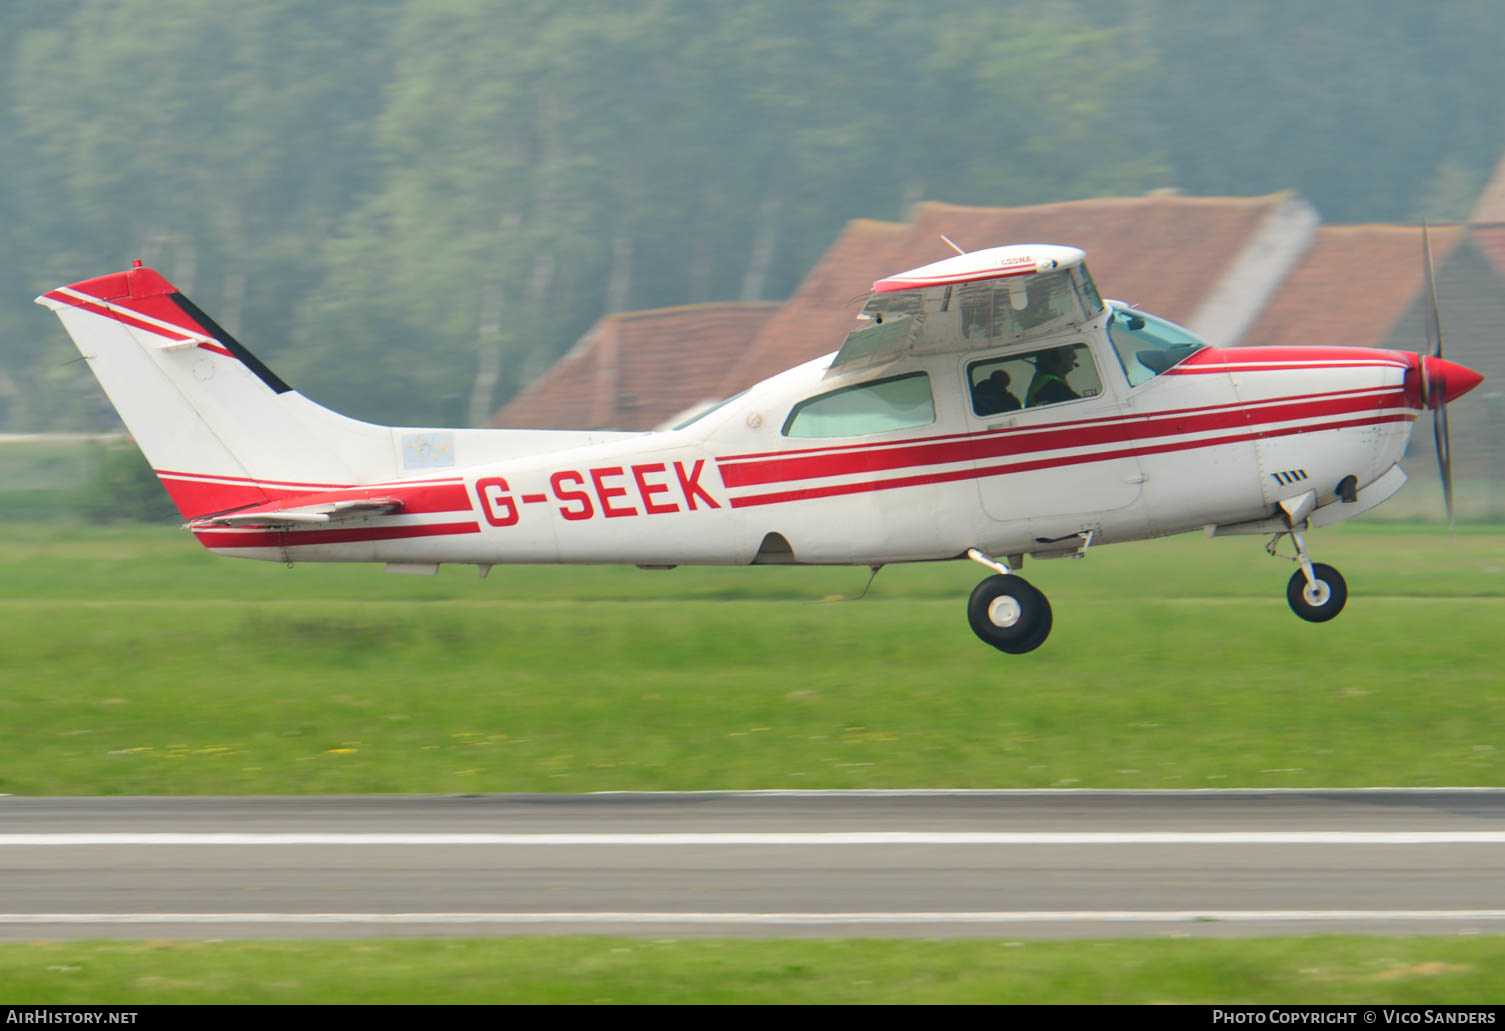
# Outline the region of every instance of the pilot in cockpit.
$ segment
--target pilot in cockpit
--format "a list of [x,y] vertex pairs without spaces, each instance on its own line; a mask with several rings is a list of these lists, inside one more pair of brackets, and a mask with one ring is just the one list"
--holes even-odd
[[1067,378],[1078,364],[1075,352],[1072,347],[1057,347],[1040,353],[1035,360],[1036,370],[1026,393],[1025,407],[1032,407],[1077,399],[1081,396],[1067,383]]

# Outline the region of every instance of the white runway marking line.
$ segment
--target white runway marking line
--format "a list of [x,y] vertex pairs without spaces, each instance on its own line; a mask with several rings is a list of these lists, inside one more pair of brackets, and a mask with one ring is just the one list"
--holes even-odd
[[37,846],[68,847],[94,845],[131,846],[600,846],[849,846],[906,845],[1092,846],[1097,845],[1376,845],[1505,844],[1505,831],[1275,831],[1010,832],[924,831],[814,832],[584,833],[347,833],[137,832],[0,834],[0,847]]
[[1057,911],[941,912],[725,913],[690,912],[324,913],[0,913],[0,925],[40,925],[299,924],[446,925],[487,924],[529,926],[555,924],[688,925],[879,925],[1092,923],[1280,922],[1343,921],[1360,922],[1505,921],[1505,910],[1188,910],[1180,911]]

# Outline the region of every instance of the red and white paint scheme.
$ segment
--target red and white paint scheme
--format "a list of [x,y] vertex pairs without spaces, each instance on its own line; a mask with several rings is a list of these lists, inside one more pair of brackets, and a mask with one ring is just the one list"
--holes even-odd
[[672,429],[649,433],[400,428],[356,422],[317,405],[293,390],[156,272],[142,266],[50,291],[37,300],[57,313],[200,542],[222,554],[275,561],[379,562],[398,572],[433,572],[440,564],[625,563],[664,568],[682,564],[881,564],[971,558],[993,571],[969,600],[969,620],[980,638],[1005,652],[1030,652],[1048,635],[1053,617],[1044,595],[1013,572],[1026,557],[1082,556],[1092,547],[1206,528],[1209,534],[1258,533],[1292,537],[1299,566],[1286,592],[1296,614],[1317,622],[1336,616],[1347,594],[1341,576],[1308,558],[1301,533],[1364,512],[1393,495],[1406,480],[1398,465],[1420,412],[1441,407],[1481,382],[1478,374],[1434,355],[1337,347],[1218,350],[1182,328],[1099,295],[1077,248],[1025,244],[964,254],[876,282],[857,326],[837,351],[780,374]]

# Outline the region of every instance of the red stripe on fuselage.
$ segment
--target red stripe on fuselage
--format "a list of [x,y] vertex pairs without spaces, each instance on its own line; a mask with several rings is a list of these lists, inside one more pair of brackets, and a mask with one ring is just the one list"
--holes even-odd
[[1315,426],[1307,425],[1209,438],[1175,441],[1157,445],[1123,447],[1112,451],[1046,458],[982,467],[961,468],[894,478],[796,489],[729,499],[732,508],[741,508],[973,479],[1059,467],[1211,447],[1271,437],[1415,420],[1415,413],[1408,413],[1349,420]]
[[[1312,400],[1387,393],[1402,389],[1398,386],[1376,385],[1339,390],[1329,390],[1258,400],[1239,400],[1153,412],[1148,414],[1125,413],[1047,423],[1040,426],[986,431],[974,431],[885,441],[830,445],[723,456],[716,459],[718,465],[776,459],[886,449],[909,445],[941,443],[975,438],[984,432],[1013,433],[1086,427],[1147,418],[1173,418],[1229,410],[1239,410]],[[994,419],[1017,413],[999,413]]]
[[262,481],[244,477],[208,476],[164,470],[155,470],[182,514],[190,518],[273,504],[281,508],[297,507],[373,497],[392,497],[403,501],[403,514],[412,514],[472,510],[472,500],[459,478],[434,481],[401,481],[385,484],[342,485]]
[[205,515],[270,503],[274,498],[254,483],[234,484],[208,483],[203,481],[182,479],[158,471],[158,477],[179,511],[185,518],[192,519]]
[[1214,374],[1275,371],[1282,372],[1302,372],[1316,370],[1326,371],[1368,368],[1392,368],[1405,369],[1404,365],[1394,362],[1354,362],[1339,366],[1324,363],[1320,365],[1297,363],[1272,364],[1260,363],[1238,364],[1229,363],[1225,366],[1174,367],[1162,375],[1183,375]]
[[421,479],[405,479],[356,484],[344,483],[290,481],[274,480],[214,473],[202,473],[157,469],[156,474],[181,478],[253,484],[267,488],[286,489],[297,488],[301,494],[313,490],[336,490],[360,488],[393,487],[453,483],[463,483],[463,478],[459,476],[446,476]]
[[1308,363],[1331,363],[1333,367],[1346,368],[1358,363],[1407,366],[1407,353],[1373,348],[1341,346],[1274,346],[1239,348],[1208,348],[1195,352],[1182,362],[1166,371],[1172,372],[1199,367],[1217,367],[1255,363]]
[[1176,435],[1202,434],[1229,429],[1404,406],[1403,391],[1391,388],[1379,392],[1370,388],[1336,395],[1312,395],[1322,400],[1284,399],[1259,405],[1229,404],[1156,415],[1131,414],[1110,419],[995,431],[916,444],[897,442],[883,449],[781,457],[731,464],[717,463],[724,483],[728,489],[918,466],[936,465],[1071,448],[1117,445],[1130,440]]

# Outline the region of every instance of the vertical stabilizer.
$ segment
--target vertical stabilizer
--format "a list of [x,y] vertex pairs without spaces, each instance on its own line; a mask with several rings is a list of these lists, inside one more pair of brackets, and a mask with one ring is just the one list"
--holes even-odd
[[318,488],[385,481],[400,474],[393,429],[352,420],[314,404],[295,391],[158,273],[139,264],[131,269],[53,290],[36,299],[58,316],[185,518],[227,511]]

